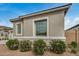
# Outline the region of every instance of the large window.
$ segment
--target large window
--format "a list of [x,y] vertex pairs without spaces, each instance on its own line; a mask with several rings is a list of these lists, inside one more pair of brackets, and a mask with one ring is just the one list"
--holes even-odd
[[17,34],[22,34],[22,29],[21,28],[22,26],[21,25],[23,24],[19,23],[15,26],[17,26],[16,29]]
[[43,20],[35,21],[35,26],[36,28],[35,27],[36,31],[36,36],[47,36],[47,20],[45,19]]

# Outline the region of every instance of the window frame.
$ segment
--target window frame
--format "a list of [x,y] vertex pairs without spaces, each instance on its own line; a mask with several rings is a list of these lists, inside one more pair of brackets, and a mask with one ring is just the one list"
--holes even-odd
[[[22,22],[17,22],[19,23],[16,23],[15,27],[16,25],[16,35],[21,35],[22,35]],[[21,24],[21,33],[19,34],[18,31],[18,24]]]
[[[49,21],[48,17],[43,17],[41,18],[33,19],[33,36],[36,37],[49,37]],[[38,21],[43,20],[46,19],[47,21],[47,32],[46,36],[42,35],[44,36],[40,35],[36,35],[36,26],[35,22]]]
[[[35,31],[36,29],[36,34],[34,35],[39,36],[47,36],[47,20],[46,19],[42,19],[44,20],[35,21],[35,28],[36,28]],[[45,26],[46,24],[46,29],[45,27],[42,27],[44,29],[45,28],[46,30],[46,34],[42,33],[41,35],[40,31],[38,35],[37,33],[37,29],[38,27],[36,26],[41,26],[39,25],[41,24],[37,25],[37,23],[42,23],[42,22],[46,22]],[[40,29],[40,28],[39,28],[39,29]]]

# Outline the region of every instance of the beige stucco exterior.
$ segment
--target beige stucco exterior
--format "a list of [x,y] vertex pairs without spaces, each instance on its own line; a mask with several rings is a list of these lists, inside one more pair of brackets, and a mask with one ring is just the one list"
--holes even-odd
[[[14,36],[19,37],[33,37],[33,20],[36,19],[38,20],[39,19],[47,17],[47,19],[49,23],[48,26],[49,24],[48,28],[49,26],[49,34],[48,32],[50,38],[51,37],[64,37],[64,11],[56,11],[58,12],[49,13],[36,16],[35,16],[28,18],[24,18],[22,21],[14,22]],[[22,24],[22,35],[16,35],[16,23],[18,23],[21,22]]]
[[[39,38],[44,39],[65,39],[64,34],[64,16],[66,15],[67,11],[71,4],[69,4],[67,5],[58,7],[49,9],[47,10],[42,11],[30,14],[23,16],[21,16],[17,18],[13,19],[13,21],[11,21],[13,24],[14,34],[14,38],[25,39],[35,39]],[[35,29],[34,22],[37,20],[42,20],[43,19],[47,19],[47,36],[41,36],[39,37],[34,35],[35,33]],[[22,29],[22,34],[21,35],[17,35],[16,32],[16,25],[17,23],[21,23]]]

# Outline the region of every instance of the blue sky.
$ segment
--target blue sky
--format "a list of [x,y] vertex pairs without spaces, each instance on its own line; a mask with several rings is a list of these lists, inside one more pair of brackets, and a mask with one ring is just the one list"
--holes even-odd
[[[19,16],[31,13],[38,11],[47,9],[56,7],[57,6],[64,5],[64,3],[43,3],[45,4],[41,3],[29,3],[31,4],[27,3],[3,3],[5,4],[1,3],[0,6],[0,25],[11,27],[12,27],[12,24],[9,20],[13,18],[15,18]],[[74,5],[74,2],[68,11],[65,17],[65,25],[64,23],[65,29],[66,29],[71,27],[77,24],[79,24],[79,4],[77,4],[75,3]]]

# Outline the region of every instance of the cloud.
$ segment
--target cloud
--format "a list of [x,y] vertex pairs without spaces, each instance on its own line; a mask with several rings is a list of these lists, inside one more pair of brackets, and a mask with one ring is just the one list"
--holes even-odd
[[9,22],[1,21],[0,24],[2,26],[13,27],[13,25]]
[[72,19],[68,17],[68,18],[65,19],[65,29],[67,29],[78,24],[79,24],[79,17],[76,17]]

